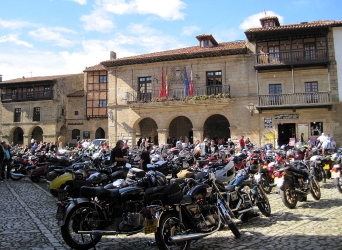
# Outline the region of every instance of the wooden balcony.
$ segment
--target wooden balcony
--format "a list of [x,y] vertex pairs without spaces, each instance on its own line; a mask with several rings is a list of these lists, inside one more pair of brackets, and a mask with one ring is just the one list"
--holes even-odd
[[[126,98],[127,104],[142,103],[148,103],[154,100],[158,99],[171,100],[173,101],[182,100],[187,97],[188,97],[185,93],[184,88],[171,88],[167,97],[160,98],[159,94],[159,90],[154,90],[150,92],[146,93],[138,92],[136,91],[126,92]],[[225,94],[230,94],[230,85],[211,85],[213,86],[196,87],[195,85],[194,91],[192,97],[199,96],[203,96],[207,95],[208,96],[212,95]]]
[[287,51],[283,51],[272,53],[258,53],[256,56],[256,61],[255,68],[261,69],[264,68],[272,68],[285,66],[308,65],[316,65],[325,64],[329,62],[328,54],[326,49],[317,49],[315,50],[299,50]]
[[1,94],[1,102],[15,102],[28,101],[47,100],[52,100],[53,98],[53,91],[51,90],[49,91],[41,91],[25,92],[21,92],[11,93]]
[[298,108],[317,107],[327,107],[330,109],[332,105],[331,94],[327,92],[317,92],[295,93],[290,94],[260,95],[258,97],[258,104],[257,108],[259,111],[263,109],[275,109],[290,108],[294,109]]

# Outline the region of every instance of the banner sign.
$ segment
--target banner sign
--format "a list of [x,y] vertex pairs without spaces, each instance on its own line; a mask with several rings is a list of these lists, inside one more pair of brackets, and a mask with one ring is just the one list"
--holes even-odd
[[299,118],[299,114],[277,114],[276,116],[275,114],[275,119],[297,119]]
[[264,118],[264,128],[272,128],[272,118]]

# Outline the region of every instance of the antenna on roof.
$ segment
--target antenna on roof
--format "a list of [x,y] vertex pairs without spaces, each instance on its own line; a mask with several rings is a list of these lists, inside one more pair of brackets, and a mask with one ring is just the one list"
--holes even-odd
[[31,74],[31,79],[32,77],[32,71],[29,71],[31,72],[27,72]]
[[264,10],[265,18],[267,16],[265,7]]

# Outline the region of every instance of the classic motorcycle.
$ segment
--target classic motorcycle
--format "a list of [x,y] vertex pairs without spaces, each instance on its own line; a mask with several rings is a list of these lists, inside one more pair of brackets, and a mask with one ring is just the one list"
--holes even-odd
[[225,223],[233,233],[236,238],[240,238],[240,232],[231,218],[232,213],[226,203],[221,193],[215,183],[216,177],[215,173],[209,173],[208,183],[198,183],[184,196],[178,184],[174,183],[166,187],[160,187],[147,189],[145,198],[147,204],[150,204],[143,212],[145,218],[144,227],[145,234],[155,233],[155,242],[148,242],[152,245],[157,245],[160,250],[178,249],[185,250],[190,248],[191,241],[201,239],[218,231]]
[[298,201],[306,201],[309,192],[315,200],[319,200],[321,196],[320,188],[316,179],[309,171],[305,165],[300,163],[296,165],[292,164],[283,168],[276,170],[275,175],[277,178],[277,185],[280,189],[280,194],[283,204],[287,207],[291,209],[295,208]]
[[342,192],[342,178],[341,171],[342,173],[341,162],[341,155],[337,153],[336,152],[337,158],[336,155],[333,159],[335,160],[335,163],[331,171],[331,176],[333,180],[335,185],[336,185],[337,189],[341,194]]
[[[132,235],[142,231],[144,219],[140,212],[144,207],[145,188],[158,185],[153,175],[153,171],[150,173],[146,173],[142,170],[138,169],[134,169],[136,177],[145,176],[140,180],[135,182],[131,181],[131,186],[122,188],[107,189],[101,186],[97,187],[89,187],[83,186],[80,190],[80,194],[82,198],[73,199],[67,198],[67,193],[64,189],[59,196],[58,208],[56,215],[63,239],[72,249],[89,249],[94,247],[101,239],[103,235],[120,235],[118,234]],[[165,183],[161,183],[165,186],[166,182],[165,178]]]

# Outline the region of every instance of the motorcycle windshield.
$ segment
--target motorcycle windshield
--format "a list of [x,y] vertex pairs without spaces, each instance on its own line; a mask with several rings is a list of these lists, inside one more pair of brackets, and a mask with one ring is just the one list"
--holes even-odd
[[249,176],[247,175],[241,175],[243,176],[236,177],[232,182],[232,183],[229,184],[231,185],[238,186],[245,180],[249,178]]

